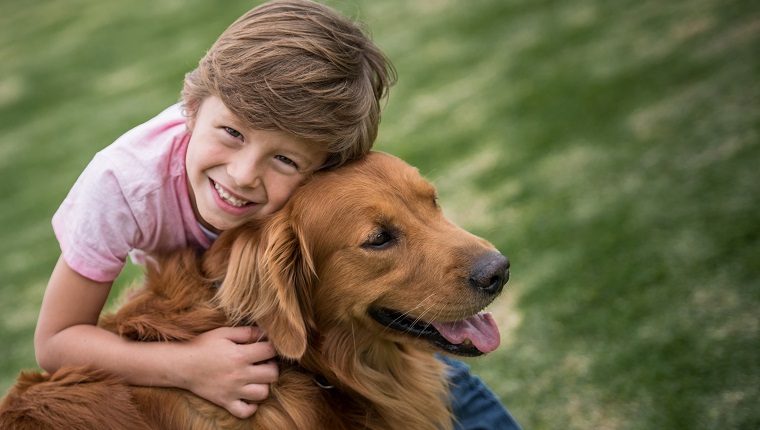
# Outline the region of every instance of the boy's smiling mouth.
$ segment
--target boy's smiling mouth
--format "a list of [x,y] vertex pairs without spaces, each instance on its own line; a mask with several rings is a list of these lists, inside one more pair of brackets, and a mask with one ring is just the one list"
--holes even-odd
[[232,194],[226,189],[217,182],[212,180],[213,185],[217,193],[221,199],[233,206],[240,208],[247,205],[251,203],[251,202],[240,198]]

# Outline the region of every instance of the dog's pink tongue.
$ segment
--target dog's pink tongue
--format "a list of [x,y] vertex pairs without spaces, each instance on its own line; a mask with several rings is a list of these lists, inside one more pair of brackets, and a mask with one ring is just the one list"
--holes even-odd
[[450,342],[454,344],[460,344],[468,338],[478,350],[484,353],[489,353],[496,349],[500,343],[500,333],[491,313],[481,313],[459,321],[443,323],[431,323],[441,334],[445,338]]

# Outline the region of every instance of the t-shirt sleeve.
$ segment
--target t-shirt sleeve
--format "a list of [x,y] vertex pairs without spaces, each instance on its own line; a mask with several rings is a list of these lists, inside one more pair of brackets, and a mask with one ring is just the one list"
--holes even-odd
[[140,240],[141,234],[138,223],[128,203],[117,173],[103,154],[97,154],[80,176],[55,214],[52,221],[54,231],[61,248],[63,258],[72,269],[84,276],[98,282],[111,282],[117,277],[124,266],[129,253]]

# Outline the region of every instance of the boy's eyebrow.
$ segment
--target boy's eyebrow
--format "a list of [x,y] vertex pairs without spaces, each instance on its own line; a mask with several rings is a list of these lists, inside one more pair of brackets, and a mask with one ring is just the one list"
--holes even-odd
[[222,102],[223,109],[217,111],[215,117],[213,117],[213,120],[220,122],[230,123],[230,125],[233,125],[237,128],[251,128],[246,126],[245,122],[243,121],[236,115],[226,106]]
[[222,122],[226,122],[239,128],[250,128],[245,125],[243,121],[242,121],[236,116],[228,110],[220,113],[218,119],[222,121]]

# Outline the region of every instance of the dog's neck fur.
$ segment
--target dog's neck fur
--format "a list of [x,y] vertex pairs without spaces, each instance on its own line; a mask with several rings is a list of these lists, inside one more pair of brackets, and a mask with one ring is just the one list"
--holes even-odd
[[[446,367],[430,353],[404,345],[381,339],[354,339],[352,332],[323,336],[317,347],[309,347],[299,365],[314,375],[322,375],[334,388],[330,391],[348,398],[362,406],[359,410],[366,410],[366,415],[343,418],[354,422],[359,429],[371,422],[381,423],[377,429],[451,429],[452,421],[449,405],[449,393],[445,375]],[[419,414],[420,404],[428,410],[438,409],[433,413]],[[438,422],[432,424],[425,417],[438,416]],[[415,403],[410,405],[407,399],[415,399]],[[368,420],[367,416],[373,416],[373,420]],[[333,339],[332,343],[324,339]]]

